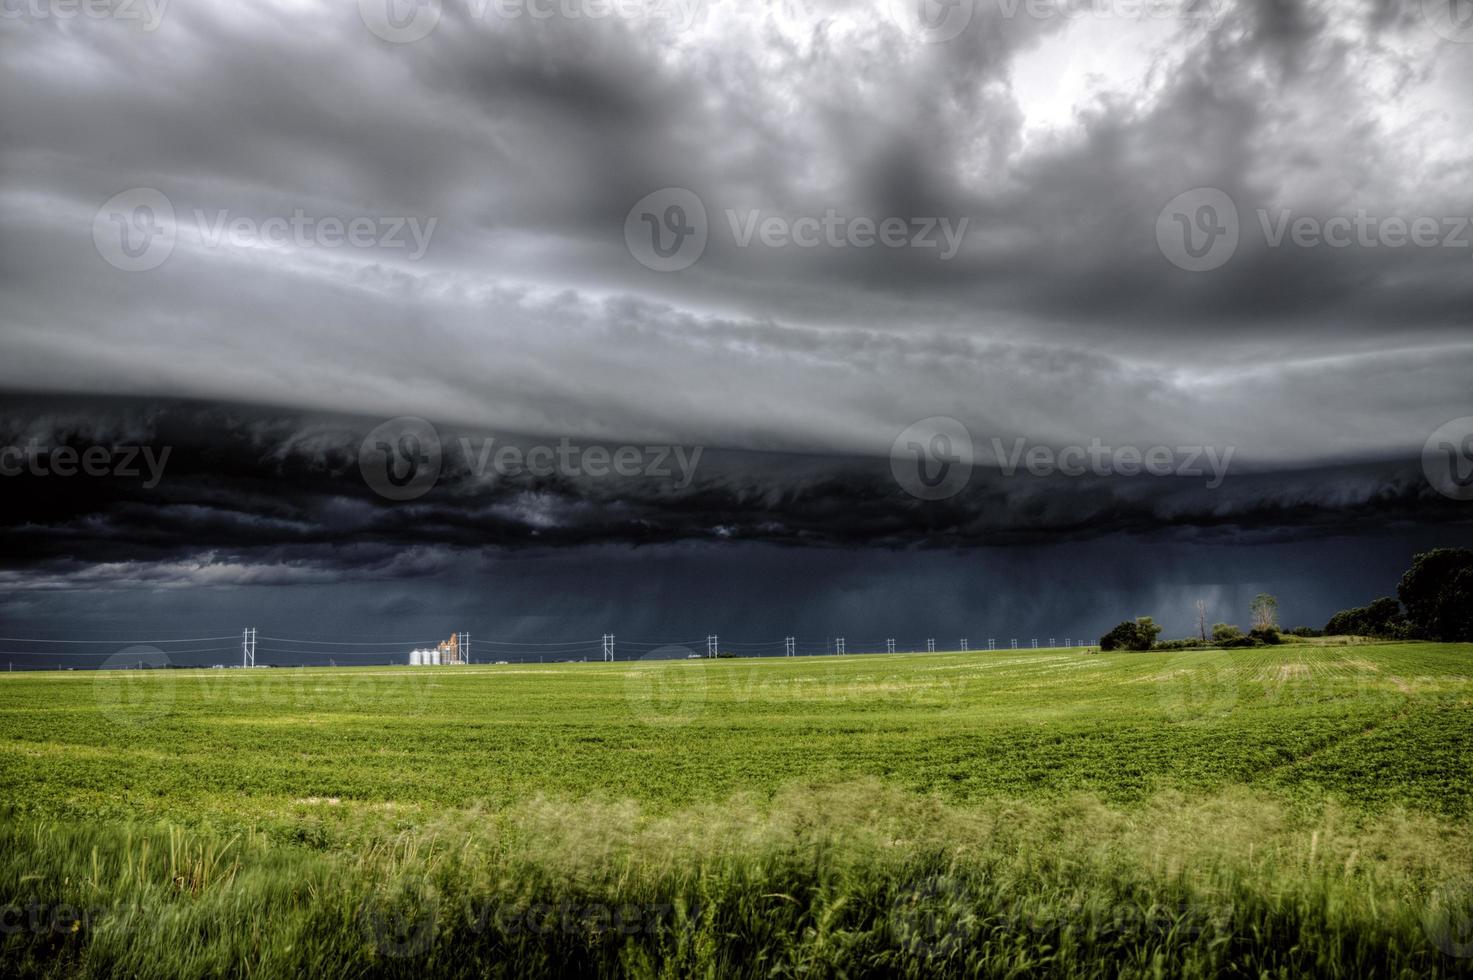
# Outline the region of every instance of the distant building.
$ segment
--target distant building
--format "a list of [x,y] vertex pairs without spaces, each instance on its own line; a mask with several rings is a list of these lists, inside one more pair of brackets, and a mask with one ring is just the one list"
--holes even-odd
[[453,632],[448,639],[431,648],[413,650],[409,655],[409,666],[417,666],[463,665],[469,663],[469,636]]

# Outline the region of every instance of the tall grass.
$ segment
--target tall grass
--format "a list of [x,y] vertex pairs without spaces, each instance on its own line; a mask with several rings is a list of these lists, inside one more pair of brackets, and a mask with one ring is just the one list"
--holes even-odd
[[795,789],[652,817],[630,803],[540,800],[502,812],[456,809],[412,829],[364,825],[313,847],[288,845],[257,831],[222,837],[175,827],[72,823],[18,813],[0,821],[0,898],[7,904],[0,973],[19,976],[704,976],[1333,977],[1473,975],[1470,890],[1462,873],[1473,869],[1473,845],[1456,824],[1394,811],[1371,817],[1326,807],[1310,813],[1241,792],[1205,797],[1161,796],[1126,810],[1086,797],[962,807],[872,782],[819,789]]

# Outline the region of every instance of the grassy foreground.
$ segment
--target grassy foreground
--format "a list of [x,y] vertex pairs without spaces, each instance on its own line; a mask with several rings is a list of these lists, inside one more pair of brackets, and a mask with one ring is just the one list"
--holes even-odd
[[380,670],[34,674],[0,678],[0,970],[8,975],[628,975],[1473,976],[1473,835],[1469,835],[1473,647],[1404,644],[1098,656],[1062,650],[851,658]]

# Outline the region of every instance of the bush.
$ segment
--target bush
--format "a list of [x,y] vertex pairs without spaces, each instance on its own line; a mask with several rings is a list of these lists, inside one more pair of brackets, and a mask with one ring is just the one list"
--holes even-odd
[[1151,648],[1163,628],[1156,624],[1151,616],[1137,618],[1134,622],[1128,621],[1122,622],[1101,638],[1099,643],[1101,650],[1107,651],[1118,650],[1146,651]]
[[1225,623],[1217,623],[1212,627],[1211,636],[1214,641],[1222,644],[1244,637],[1243,633],[1239,627]]
[[1321,637],[1322,631],[1306,626],[1296,626],[1289,633],[1295,637],[1310,638]]
[[1280,635],[1277,629],[1273,628],[1256,628],[1249,633],[1250,637],[1265,645],[1279,645],[1281,641]]

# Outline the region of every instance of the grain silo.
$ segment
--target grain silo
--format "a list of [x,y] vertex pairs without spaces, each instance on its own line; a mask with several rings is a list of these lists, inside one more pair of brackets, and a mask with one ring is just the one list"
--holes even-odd
[[432,648],[418,649],[412,650],[409,655],[409,666],[417,666],[464,665],[469,663],[470,637],[468,633],[457,632]]

